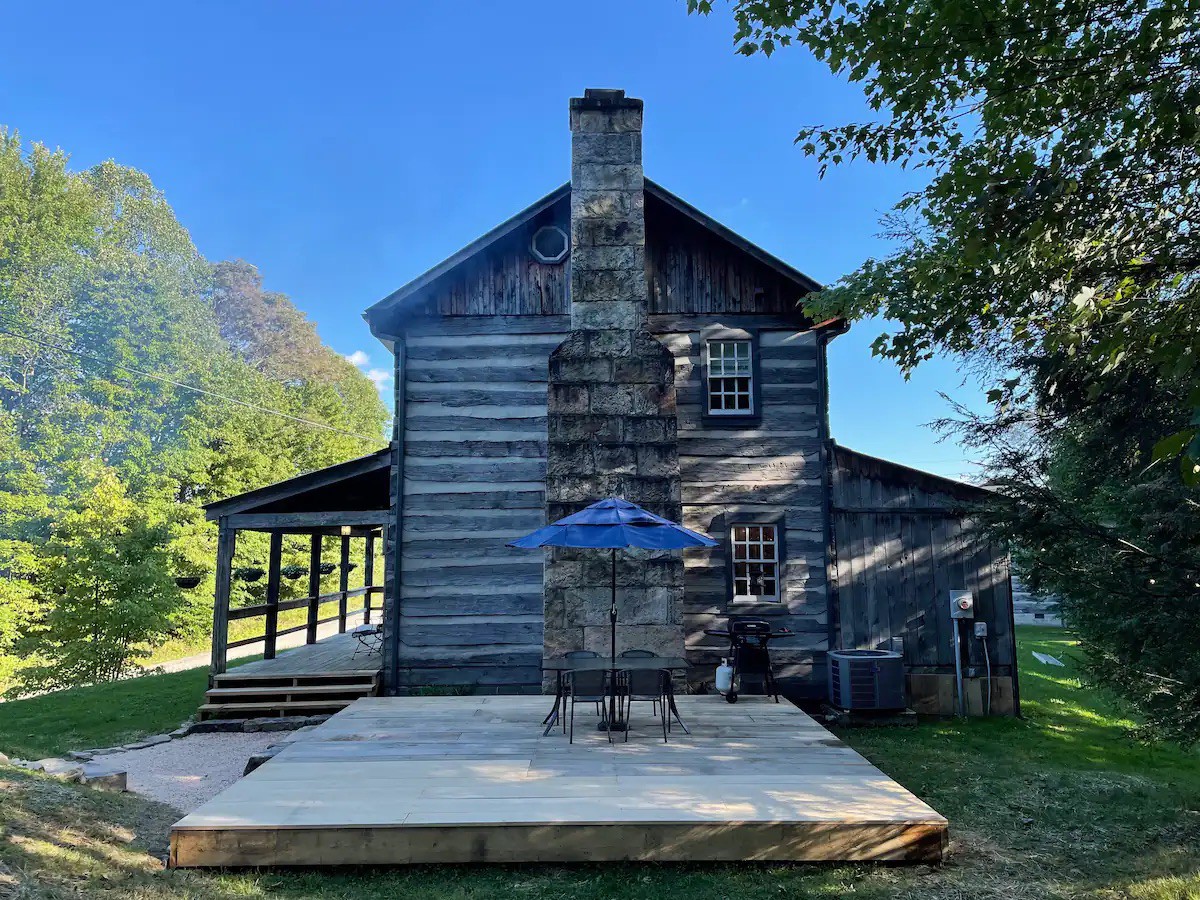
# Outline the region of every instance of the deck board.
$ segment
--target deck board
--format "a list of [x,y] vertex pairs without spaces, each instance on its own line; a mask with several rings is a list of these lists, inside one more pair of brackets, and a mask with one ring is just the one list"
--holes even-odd
[[681,712],[693,735],[674,732],[666,745],[644,705],[629,741],[611,745],[594,729],[595,715],[577,716],[574,746],[558,730],[543,738],[538,724],[548,707],[548,697],[493,697],[368,698],[359,700],[174,826],[170,861],[177,866],[311,865],[614,860],[859,860],[928,861],[941,859],[948,838],[945,819],[795,707],[749,696],[733,706],[716,697],[680,697]]
[[356,674],[366,674],[378,672],[381,668],[381,658],[379,652],[354,652],[360,645],[350,633],[333,634],[311,645],[304,645],[281,652],[274,660],[262,659],[249,662],[231,668],[228,672],[229,678],[264,677],[291,677],[317,675]]

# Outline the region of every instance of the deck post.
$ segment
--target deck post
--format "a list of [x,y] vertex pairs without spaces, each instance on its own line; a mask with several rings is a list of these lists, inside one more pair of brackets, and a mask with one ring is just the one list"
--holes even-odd
[[339,588],[340,593],[339,604],[338,625],[339,633],[345,633],[347,628],[349,565],[349,556],[350,538],[344,534],[341,538]]
[[213,619],[213,626],[209,683],[211,688],[216,676],[226,671],[228,635],[228,619],[230,599],[232,564],[235,552],[237,530],[230,527],[226,517],[220,517],[218,526]]
[[306,643],[313,644],[317,642],[318,637],[320,582],[321,576],[320,572],[322,549],[322,535],[314,532],[311,536],[308,581],[308,592],[309,602],[307,612]]
[[369,624],[371,620],[371,602],[374,573],[375,536],[373,532],[367,535],[365,539],[363,570],[364,600],[364,622]]
[[266,598],[264,659],[275,659],[276,649],[278,626],[278,611],[280,588],[280,575],[283,533],[277,530],[270,533],[270,542]]

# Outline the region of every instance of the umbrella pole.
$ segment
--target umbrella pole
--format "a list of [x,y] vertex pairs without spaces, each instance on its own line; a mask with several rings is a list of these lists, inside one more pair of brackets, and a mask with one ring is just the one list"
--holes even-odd
[[617,718],[617,708],[616,627],[617,619],[616,590],[616,548],[610,550],[611,584],[610,627],[610,673],[608,707],[607,714],[599,724],[598,729],[604,731],[623,731],[626,727],[626,722]]

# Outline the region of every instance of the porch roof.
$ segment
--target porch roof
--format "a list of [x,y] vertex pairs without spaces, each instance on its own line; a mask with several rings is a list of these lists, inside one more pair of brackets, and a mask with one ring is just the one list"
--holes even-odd
[[260,488],[207,504],[203,507],[209,521],[225,520],[227,525],[240,529],[263,530],[284,530],[303,533],[346,533],[341,529],[349,527],[354,534],[377,530],[385,521],[390,505],[390,476],[391,448],[387,447],[366,456],[320,469]]

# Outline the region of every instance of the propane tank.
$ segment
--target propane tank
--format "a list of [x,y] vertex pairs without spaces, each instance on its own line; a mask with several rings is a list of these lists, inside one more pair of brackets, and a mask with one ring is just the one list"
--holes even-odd
[[727,658],[722,658],[720,665],[716,668],[715,682],[716,690],[722,694],[729,692],[732,687],[733,675],[733,669],[729,664]]

